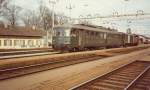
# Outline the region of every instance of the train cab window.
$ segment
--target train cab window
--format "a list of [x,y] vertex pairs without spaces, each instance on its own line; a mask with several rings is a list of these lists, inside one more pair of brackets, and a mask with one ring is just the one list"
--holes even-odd
[[60,36],[60,32],[56,32],[56,36]]
[[75,30],[71,30],[71,36],[74,37],[76,36],[76,31]]
[[76,30],[75,32],[76,36],[79,36],[79,30]]

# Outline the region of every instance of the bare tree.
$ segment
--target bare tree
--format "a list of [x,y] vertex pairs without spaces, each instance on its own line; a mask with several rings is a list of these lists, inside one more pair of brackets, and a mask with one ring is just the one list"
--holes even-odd
[[[41,28],[45,30],[46,30],[52,27],[52,12],[53,11],[49,10],[49,8],[41,4],[37,10],[35,11],[31,10],[27,10],[25,11],[23,16],[22,17],[22,21],[24,22],[25,26],[30,27],[35,26],[37,28]],[[55,22],[53,23],[57,24],[58,23],[56,18],[56,14],[55,17]]]
[[0,0],[0,8],[1,8],[6,5],[6,0]]
[[65,16],[64,13],[58,13],[57,16],[57,21],[59,25],[61,25],[69,22],[68,17]]
[[[39,6],[39,18],[41,19],[40,23],[42,26],[41,27],[46,30],[52,27],[52,14],[53,12],[47,7],[42,4]],[[58,24],[57,17],[56,19],[56,14],[54,14],[54,24]]]
[[[24,14],[22,16],[22,21],[24,22],[25,26],[30,27],[35,26],[37,28],[41,28],[45,30],[47,30],[52,27],[52,14],[53,12],[46,6],[42,3],[41,2],[39,6],[35,11],[31,10],[25,10]],[[62,13],[58,13],[57,16],[55,13],[54,18],[54,23],[55,25],[59,24],[63,24],[68,22],[68,18]]]
[[7,6],[10,1],[11,0],[0,0],[0,15],[1,15],[4,8],[7,7]]
[[3,16],[8,22],[12,27],[16,26],[17,24],[18,19],[19,21],[19,13],[21,9],[21,7],[14,5],[8,5],[7,8],[6,6],[4,10],[3,8],[3,13],[2,11]]
[[51,20],[52,16],[52,12],[45,6],[41,4],[39,7],[39,14],[41,26],[39,26],[46,30],[52,26],[52,21],[51,23],[52,19]]
[[21,18],[24,23],[26,27],[33,27],[34,25],[35,28],[39,27],[40,23],[40,19],[39,16],[36,11],[32,10],[27,10],[23,13],[24,15],[23,14]]

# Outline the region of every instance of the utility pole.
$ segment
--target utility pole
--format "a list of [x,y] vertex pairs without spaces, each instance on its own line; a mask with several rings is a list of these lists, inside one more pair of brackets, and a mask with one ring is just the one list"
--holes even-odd
[[130,0],[124,0],[125,4],[124,9],[124,14],[127,13],[127,8],[126,10],[127,6],[127,5]]
[[70,16],[69,14],[70,19],[69,22],[70,20],[70,25],[72,20],[71,17],[71,12],[74,7],[74,6],[71,5],[71,2],[68,7],[65,7],[69,10]]
[[131,20],[128,19],[127,22],[127,33],[130,34],[132,33],[130,25],[132,23]]
[[[130,33],[132,32],[130,27],[131,21],[127,19],[126,24],[127,22],[127,29],[126,29],[128,34],[132,34]],[[123,0],[125,1],[124,14],[125,15],[129,15],[125,13],[127,13],[126,7],[127,9],[127,3],[130,1],[128,0]]]
[[[55,23],[55,15],[54,8],[56,4],[56,2],[59,0],[56,1],[52,0],[54,1],[50,0],[49,1],[49,3],[52,4],[52,14],[51,21],[52,19],[51,26],[51,43],[52,45],[52,40],[54,32],[53,27],[54,29]],[[49,43],[49,31],[47,31],[47,46]]]

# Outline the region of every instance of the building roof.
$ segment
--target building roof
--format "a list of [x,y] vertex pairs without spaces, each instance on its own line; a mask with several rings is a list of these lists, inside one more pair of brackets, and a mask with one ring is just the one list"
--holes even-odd
[[20,36],[29,37],[39,37],[47,35],[46,34],[46,32],[42,30],[36,30],[38,29],[34,30],[31,28],[20,27],[12,28],[8,28],[0,27],[0,36],[18,36],[22,37]]

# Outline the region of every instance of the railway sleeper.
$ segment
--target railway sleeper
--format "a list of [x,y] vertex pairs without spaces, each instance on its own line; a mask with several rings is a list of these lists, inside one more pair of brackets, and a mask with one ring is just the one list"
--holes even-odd
[[137,83],[135,86],[145,87],[150,85],[150,84],[146,83]]
[[120,82],[121,83],[128,84],[129,82],[129,80],[116,79],[110,78],[112,79],[106,79],[114,82]]
[[150,79],[144,79],[146,80],[143,79],[139,82],[137,83],[150,83]]
[[127,74],[121,73],[119,73],[115,75],[127,76],[125,75],[127,75],[131,77],[137,76],[136,75],[132,73]]
[[127,75],[123,74],[117,74],[112,76],[118,76],[127,77],[131,78],[130,77],[132,78],[138,76],[136,75],[132,74],[134,75],[126,74]]
[[125,82],[121,82],[113,80],[103,80],[102,82],[110,83],[115,84],[122,86],[125,86],[129,83]]
[[[143,90],[143,87],[142,89],[138,88],[132,88],[132,90]],[[144,90],[145,90],[145,89],[144,88]]]
[[[88,86],[87,90],[114,90],[114,89],[106,87],[93,86],[89,87]],[[81,88],[80,90],[82,90]]]
[[150,88],[150,86],[137,85],[133,88],[131,89],[134,90],[134,88],[137,88],[143,90],[149,90]]
[[131,80],[124,78],[111,77],[107,78],[107,79],[119,81],[130,82]]
[[95,85],[99,87],[104,87],[110,89],[122,89],[122,87],[117,85],[112,84],[103,82],[99,82],[92,84]]
[[130,73],[125,72],[121,72],[118,74],[130,75],[135,75],[135,73],[134,72]]
[[131,81],[133,80],[133,77],[124,76],[112,75],[114,76],[110,76],[115,78],[118,79],[123,79]]

